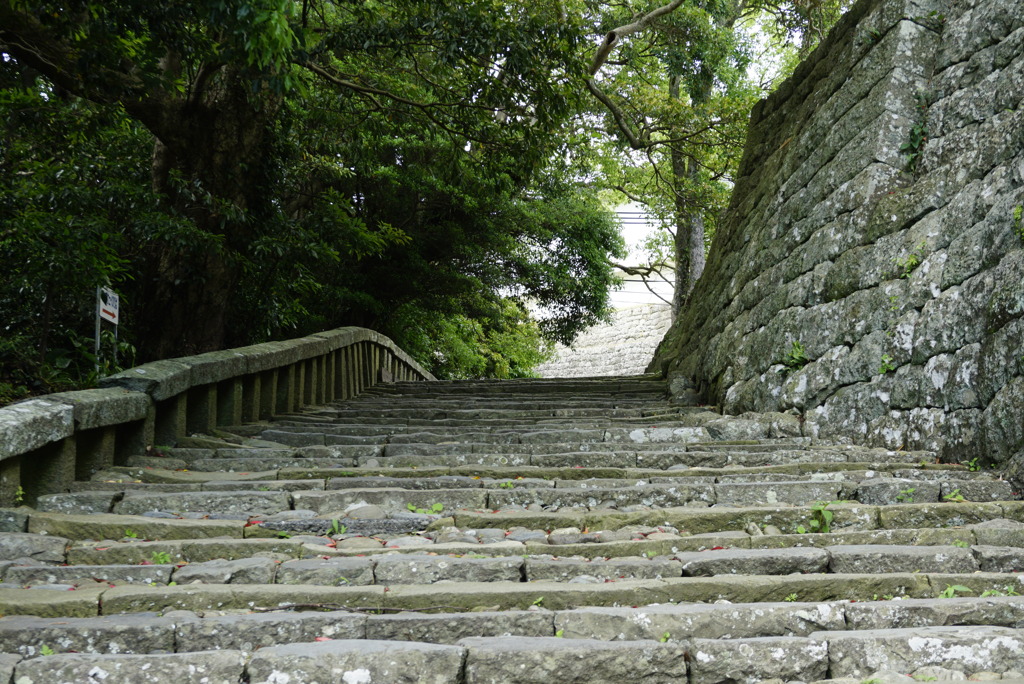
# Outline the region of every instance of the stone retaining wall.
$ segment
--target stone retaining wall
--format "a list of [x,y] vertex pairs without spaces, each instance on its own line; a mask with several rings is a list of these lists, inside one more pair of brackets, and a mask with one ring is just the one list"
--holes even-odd
[[536,368],[538,375],[545,378],[625,375],[642,374],[650,361],[659,342],[671,325],[671,313],[668,305],[650,304],[621,309],[613,312],[611,322],[593,327],[580,335],[572,347],[557,345],[554,358]]
[[53,394],[0,408],[0,506],[34,502],[39,495],[66,491],[73,479],[88,479],[94,472],[125,461],[130,455],[142,455],[149,445],[173,445],[181,435],[205,432],[215,427],[258,421],[305,406],[347,398],[380,381],[435,379],[388,338],[368,329],[342,328],[302,338],[149,363],[103,379],[99,389]]
[[[751,410],[800,412],[807,436],[907,449],[937,449],[949,460],[1004,465],[1018,478],[1024,459],[1024,113],[1024,4],[1014,0],[861,0],[824,43],[776,93],[755,108],[734,197],[690,306],[662,342],[652,368],[692,377],[703,396],[733,414]],[[913,166],[900,146],[911,142],[915,125],[927,135]]]

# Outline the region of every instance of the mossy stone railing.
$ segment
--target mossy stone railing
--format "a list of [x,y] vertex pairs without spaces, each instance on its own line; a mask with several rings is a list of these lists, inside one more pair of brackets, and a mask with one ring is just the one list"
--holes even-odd
[[378,382],[434,380],[433,376],[384,336],[363,328],[342,328],[301,338],[154,362],[130,369],[103,379],[98,389],[51,394],[0,409],[0,507],[34,502],[39,495],[68,491],[71,481],[87,479],[103,468],[124,464],[131,455],[142,455],[148,445],[173,445],[183,435],[206,432],[217,427],[250,423],[293,412],[302,407],[350,398]]

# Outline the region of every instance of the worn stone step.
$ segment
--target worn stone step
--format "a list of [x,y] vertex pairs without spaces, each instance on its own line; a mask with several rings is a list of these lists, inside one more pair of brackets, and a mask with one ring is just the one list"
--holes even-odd
[[[506,392],[468,394],[424,392],[396,394],[390,395],[366,393],[352,400],[331,403],[327,408],[362,408],[382,405],[414,407],[418,406],[472,408],[487,407],[506,408],[534,408],[552,406],[570,407],[589,406],[608,408],[640,406],[675,406],[677,402],[669,400],[666,394],[660,391],[641,393],[617,393],[613,391],[517,392]],[[678,406],[693,406],[679,402]]]
[[240,650],[199,651],[164,655],[59,653],[44,658],[8,659],[3,665],[16,681],[86,681],[101,672],[119,681],[148,682],[252,682],[329,681],[339,675],[349,681],[414,681],[438,684],[557,681],[569,684],[609,684],[622,681],[722,683],[747,680],[744,673],[751,663],[758,662],[758,672],[785,681],[821,681],[826,678],[865,677],[877,672],[911,672],[925,678],[934,666],[960,673],[964,677],[984,672],[1017,676],[1022,638],[1016,630],[998,627],[939,627],[927,629],[882,630],[859,633],[819,632],[807,637],[768,637],[745,639],[696,639],[683,643],[671,641],[612,641],[526,636],[466,637],[451,645],[396,641],[339,639],[268,646],[251,653]]
[[878,574],[742,575],[624,580],[585,584],[544,580],[533,582],[472,582],[346,586],[283,584],[192,584],[171,586],[127,585],[62,591],[39,588],[0,589],[0,611],[5,615],[37,615],[41,617],[75,617],[182,610],[199,611],[267,611],[289,606],[367,611],[390,611],[465,612],[489,605],[495,610],[525,610],[537,605],[560,611],[581,606],[645,606],[653,604],[725,601],[732,603],[769,603],[783,601],[826,602],[842,600],[868,601],[878,597],[935,598],[947,594],[979,596],[987,591],[1020,594],[1024,586],[1019,576],[996,573],[949,574],[945,573]]
[[76,540],[89,539],[119,539],[131,532],[144,539],[198,539],[216,537],[243,537],[246,520],[227,520],[158,518],[131,515],[103,514],[96,513],[75,515],[39,512],[30,514],[27,524],[27,532],[34,535],[58,536]]
[[[647,407],[626,409],[582,408],[512,409],[490,409],[473,406],[462,409],[412,409],[383,405],[360,411],[339,411],[328,413],[288,415],[257,426],[241,426],[219,429],[220,433],[234,434],[230,430],[242,433],[257,433],[252,437],[259,437],[260,431],[276,428],[300,432],[323,431],[332,434],[355,436],[385,437],[426,432],[455,434],[478,433],[529,432],[534,426],[539,430],[549,430],[601,427],[605,428],[696,427],[724,420],[720,414],[710,411],[699,412]],[[794,431],[791,437],[800,436]]]
[[[783,450],[771,456],[756,452],[668,450],[663,447],[656,449],[637,449],[637,445],[614,447],[603,444],[598,448],[572,444],[562,444],[544,449],[495,449],[485,445],[388,445],[384,448],[384,455],[359,458],[358,465],[365,467],[393,466],[398,467],[454,467],[474,465],[520,467],[528,466],[551,467],[574,465],[596,467],[669,469],[748,467],[766,466],[771,462],[778,464],[862,463],[865,454]],[[867,461],[874,466],[915,463],[915,457],[898,452],[877,455],[887,460]]]
[[[357,489],[326,491],[297,491],[291,494],[297,506],[314,512],[289,514],[283,520],[319,515],[321,519],[347,522],[346,512],[368,505],[385,505],[384,513],[392,517],[413,519],[418,530],[444,515],[452,526],[465,529],[510,529],[516,527],[551,530],[565,528],[616,530],[638,525],[655,527],[669,525],[688,534],[737,533],[747,536],[749,528],[759,532],[769,525],[783,535],[815,530],[814,523],[824,509],[832,515],[829,525],[831,532],[964,527],[1003,520],[1019,523],[1024,517],[1024,502],[906,504],[867,506],[854,503],[831,503],[822,510],[821,504],[807,506],[693,507],[688,505],[631,512],[608,509],[568,509],[555,511],[515,509],[495,510],[482,507],[489,495],[506,491],[497,489],[410,490],[402,489]],[[244,512],[223,514],[223,519],[206,519],[203,513],[184,513],[192,518],[109,514],[73,514],[30,512],[22,520],[19,530],[74,539],[119,539],[132,534],[144,539],[181,539],[217,536],[241,537],[260,532],[261,527],[251,527],[258,518]],[[190,492],[139,496],[143,502],[161,502],[167,496],[186,503],[189,497],[200,496],[197,505],[209,505],[208,497],[229,492]],[[284,499],[286,492],[255,492]],[[810,545],[819,535],[802,535]],[[1003,537],[1020,534],[1015,530],[1009,530]],[[762,543],[773,543],[771,535]]]
[[[243,558],[261,554],[280,559],[305,557],[362,556],[390,553],[434,553],[491,557],[495,556],[548,554],[563,557],[610,559],[629,557],[657,558],[687,551],[807,548],[823,548],[854,544],[986,548],[986,555],[996,564],[1001,557],[1012,563],[1024,545],[1024,524],[1015,527],[976,527],[944,530],[922,529],[851,531],[823,534],[751,536],[743,532],[684,536],[660,531],[666,528],[648,527],[590,533],[535,530],[461,530],[446,527],[413,538],[434,543],[405,546],[390,543],[394,535],[377,538],[337,536],[336,548],[327,545],[335,542],[325,537],[308,537],[294,530],[288,538],[280,539],[272,526],[262,538],[152,541],[129,539],[71,543],[66,539],[47,538],[37,544],[14,545],[9,562],[32,556],[45,564],[136,564],[164,556],[173,563]],[[325,535],[334,521],[322,520],[317,531]],[[498,532],[497,540],[486,537],[485,532]],[[4,539],[6,547],[13,548],[9,538]],[[1004,565],[998,571],[1013,570]],[[257,527],[246,528],[247,535]],[[990,546],[1002,551],[987,551]]]
[[305,467],[310,459],[288,462],[288,467],[241,472],[168,470],[164,468],[113,467],[96,473],[93,480],[73,483],[72,491],[92,491],[124,488],[140,489],[146,484],[202,486],[215,482],[323,479],[333,488],[343,488],[345,479],[374,477],[395,478],[412,481],[446,477],[478,478],[501,482],[514,481],[521,477],[531,480],[604,480],[659,482],[699,481],[730,482],[765,482],[807,480],[830,481],[858,481],[880,477],[934,480],[993,480],[983,473],[969,472],[959,467],[947,465],[933,465],[921,470],[909,470],[901,464],[875,464],[854,462],[828,463],[815,462],[757,467],[691,468],[669,472],[644,468],[603,468],[571,466],[552,467],[518,466],[511,470],[501,466],[434,466],[419,468],[346,467],[342,468]]
[[614,408],[595,406],[568,406],[563,402],[548,407],[522,406],[499,408],[484,407],[474,404],[461,407],[432,408],[434,403],[418,408],[395,406],[393,401],[366,408],[344,407],[321,411],[290,415],[274,421],[278,424],[309,423],[333,424],[352,429],[360,427],[386,424],[397,431],[403,431],[408,425],[429,424],[444,425],[446,420],[485,425],[489,422],[553,420],[567,422],[572,420],[627,421],[641,422],[652,418],[667,419],[702,419],[706,416],[721,417],[712,411],[670,406],[666,404],[644,404],[631,407]]
[[[231,459],[227,458],[209,459],[197,459],[182,463],[184,468],[200,472],[209,473],[221,472],[231,474],[237,473],[241,474],[262,471],[276,470],[295,467],[300,464],[308,468],[331,469],[346,469],[354,467],[358,464],[359,459],[353,458],[345,458],[326,457],[322,458],[249,458]],[[362,460],[372,463],[375,457],[370,457]]]
[[28,659],[17,663],[12,670],[12,681],[25,682],[85,682],[103,680],[144,684],[164,684],[171,681],[191,684],[210,683],[232,683],[241,681],[246,671],[246,656],[241,651],[223,651],[192,652],[188,654],[107,655],[61,654],[46,658]]
[[609,641],[669,640],[677,643],[699,638],[720,640],[780,636],[808,636],[818,632],[982,625],[1013,628],[1024,619],[1024,599],[1017,597],[930,599],[878,599],[869,601],[816,603],[788,602],[749,604],[668,604],[640,607],[593,607],[555,611],[544,610],[461,613],[407,613],[382,615],[347,612],[273,612],[201,616],[186,611],[161,615],[143,613],[89,618],[45,618],[17,616],[0,617],[0,650],[27,658],[38,657],[43,645],[57,652],[108,653],[188,652],[210,649],[235,649],[249,652],[277,644],[313,641],[318,638],[387,640],[453,644],[466,637],[506,635],[548,637],[561,633],[564,638]]
[[170,582],[175,566],[169,564],[165,565],[44,565],[24,566],[13,564],[0,571],[2,586],[21,586],[55,584],[74,586],[88,585],[98,583],[109,585],[122,584],[159,584],[166,585]]
[[[471,528],[527,526],[548,529],[572,527],[596,529],[616,529],[630,525],[669,525],[695,534],[728,531],[742,531],[752,524],[761,528],[770,524],[785,533],[796,533],[801,526],[811,531],[810,522],[816,516],[813,506],[768,506],[695,508],[686,506],[634,512],[606,511],[528,511],[510,510],[494,512],[455,511],[455,526]],[[834,503],[827,508],[834,515],[829,527],[834,531],[846,528],[861,530],[939,527],[961,527],[999,519],[1024,520],[1024,503],[1017,501],[987,503],[932,503],[870,506],[853,503]]]
[[968,548],[941,546],[862,545],[818,548],[740,549],[678,553],[668,556],[589,559],[546,555],[516,556],[467,553],[455,555],[406,553],[358,557],[312,558],[296,560],[256,557],[161,566],[10,566],[2,573],[4,584],[24,585],[52,583],[81,585],[89,582],[162,584],[200,582],[211,584],[304,584],[356,586],[406,584],[432,584],[438,582],[521,582],[551,581],[589,583],[627,579],[657,579],[677,577],[709,577],[719,575],[785,575],[795,573],[873,574],[926,572],[967,573],[1006,573],[1008,585],[1015,583],[1012,574],[1024,559],[1024,548],[977,546]]
[[[584,453],[607,451],[639,452],[694,453],[693,458],[713,459],[724,454],[739,459],[741,454],[753,461],[755,465],[771,465],[774,457],[785,460],[799,458],[814,462],[900,463],[918,465],[934,462],[934,455],[929,452],[897,452],[892,450],[815,447],[789,440],[746,444],[728,443],[687,442],[664,440],[633,441],[609,442],[609,446],[598,447],[592,442],[565,442],[505,444],[500,445],[479,443],[451,444],[387,444],[384,451],[384,456],[415,455],[438,455],[452,453],[532,454],[579,452]],[[761,461],[754,461],[759,455]]]
[[969,674],[1010,672],[1012,677],[1020,677],[1020,651],[1024,638],[1018,630],[991,626],[933,627],[926,629],[902,629],[854,632],[818,632],[806,637],[777,637],[742,639],[695,639],[690,642],[689,681],[710,684],[743,680],[745,670],[755,663],[758,675],[788,681],[817,681],[825,679],[870,678],[877,673],[921,673],[921,677],[928,677],[926,668],[937,667],[958,672],[965,678]]
[[[128,515],[139,515],[155,511],[178,514],[198,512],[243,518],[263,516],[296,508],[307,509],[323,515],[340,516],[357,505],[377,505],[388,511],[440,508],[431,512],[471,509],[505,510],[536,505],[551,508],[615,509],[640,506],[653,507],[676,507],[690,504],[744,506],[785,503],[808,505],[816,501],[859,500],[865,488],[877,495],[878,483],[889,485],[889,481],[869,480],[844,485],[836,481],[777,481],[769,483],[728,482],[723,483],[693,482],[644,483],[625,487],[577,486],[571,481],[562,487],[516,486],[514,481],[505,481],[511,488],[485,487],[483,481],[463,480],[456,489],[426,488],[410,490],[400,486],[341,488],[342,482],[325,491],[323,480],[269,481],[256,490],[259,481],[206,483],[200,491],[154,493],[140,489],[50,495],[38,502],[39,510],[63,513],[114,513]],[[913,502],[936,502],[956,497],[958,504],[966,501],[962,493],[997,501],[1011,496],[1007,483],[951,480],[936,482],[914,480],[915,487],[903,487],[908,481],[897,481],[891,488],[893,498],[869,496],[872,503],[891,505]],[[394,478],[385,484],[403,485]]]
[[157,541],[137,540],[127,542],[110,540],[83,542],[70,545],[66,551],[66,561],[69,565],[78,566],[154,563],[154,558],[162,564],[196,563],[222,559],[232,560],[260,556],[278,559],[294,559],[311,556],[320,551],[322,547],[308,547],[302,539],[274,538],[255,538],[173,539]]
[[[310,537],[295,532],[284,538],[272,534],[239,539],[182,540],[111,540],[70,543],[66,538],[46,549],[39,549],[41,562],[52,564],[67,563],[80,565],[139,564],[163,556],[173,563],[206,561],[220,558],[233,559],[262,555],[279,559],[296,558],[322,558],[377,555],[387,553],[419,553],[454,554],[478,557],[519,556],[526,554],[552,554],[585,558],[616,558],[626,556],[656,557],[669,555],[682,550],[702,550],[735,543],[736,537],[714,535],[687,537],[657,533],[658,528],[650,528],[651,536],[638,533],[635,539],[612,536],[612,540],[603,543],[559,544],[557,531],[551,535],[542,530],[526,533],[521,538],[534,541],[511,541],[512,537],[520,538],[518,532],[500,533],[506,540],[494,543],[481,534],[492,530],[481,530],[479,538],[471,531],[459,531],[446,536],[446,530],[441,530],[437,541],[431,545],[403,546],[391,545],[387,537],[376,538],[339,536],[334,548],[330,539]],[[6,560],[14,561],[27,557],[25,550],[39,548],[26,546]],[[935,535],[922,537],[922,542],[949,542],[950,538],[939,539]],[[333,521],[323,521],[325,529]],[[907,531],[906,538],[912,538],[911,531]],[[548,537],[557,543],[547,543]]]

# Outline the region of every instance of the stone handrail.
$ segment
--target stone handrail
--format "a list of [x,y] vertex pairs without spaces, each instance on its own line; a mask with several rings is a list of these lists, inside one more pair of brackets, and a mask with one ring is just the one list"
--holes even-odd
[[436,379],[388,338],[368,329],[347,327],[295,339],[153,362],[102,379],[100,389],[56,393],[0,408],[0,507],[33,502],[39,495],[66,491],[74,479],[87,479],[102,468],[124,464],[131,455],[142,455],[149,445],[172,445],[185,434],[202,433],[217,427],[259,421],[303,407],[351,397],[379,382]]

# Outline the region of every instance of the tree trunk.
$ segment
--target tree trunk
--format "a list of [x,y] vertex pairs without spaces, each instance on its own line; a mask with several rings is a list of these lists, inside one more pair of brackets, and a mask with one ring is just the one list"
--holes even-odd
[[[266,164],[266,135],[280,105],[280,96],[266,92],[253,95],[249,78],[223,67],[213,76],[207,75],[202,92],[164,116],[160,125],[152,128],[156,136],[152,172],[154,189],[164,197],[171,213],[188,218],[205,237],[194,244],[180,246],[160,241],[147,246],[147,273],[140,275],[140,295],[133,323],[143,360],[189,355],[223,348],[230,337],[229,322],[234,295],[243,271],[239,259],[257,233],[253,218],[266,203],[259,170]],[[173,176],[178,175],[182,182],[175,184]]]
[[[701,209],[687,200],[686,191],[687,185],[694,181],[699,172],[696,162],[676,147],[671,148],[671,166],[672,174],[670,180],[674,200],[675,218],[674,252],[675,262],[675,278],[672,302],[672,312],[673,318],[681,311],[695,283],[703,272],[705,264],[704,243],[704,221]],[[677,100],[680,95],[680,77],[672,74],[669,79],[669,97]]]

